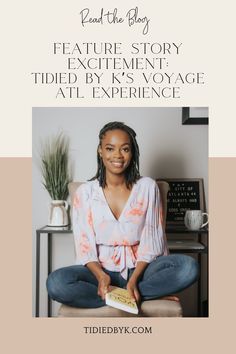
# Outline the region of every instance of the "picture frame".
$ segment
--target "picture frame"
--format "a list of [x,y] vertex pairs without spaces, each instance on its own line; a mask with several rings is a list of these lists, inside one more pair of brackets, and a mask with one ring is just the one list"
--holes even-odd
[[202,212],[206,212],[206,207],[204,187],[204,183],[203,178],[158,178],[157,181],[166,181],[169,185],[169,191],[167,197],[167,207],[166,226],[179,225],[184,225],[184,218],[186,210],[202,210]]
[[208,125],[209,121],[209,118],[208,107],[183,107],[182,110],[182,124],[185,125]]

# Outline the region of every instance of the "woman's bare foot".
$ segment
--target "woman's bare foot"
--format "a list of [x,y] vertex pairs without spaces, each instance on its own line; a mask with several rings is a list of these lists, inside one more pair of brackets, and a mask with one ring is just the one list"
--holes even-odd
[[168,295],[170,296],[165,296],[160,298],[160,299],[165,300],[175,301],[179,302],[180,300],[177,296],[173,295]]

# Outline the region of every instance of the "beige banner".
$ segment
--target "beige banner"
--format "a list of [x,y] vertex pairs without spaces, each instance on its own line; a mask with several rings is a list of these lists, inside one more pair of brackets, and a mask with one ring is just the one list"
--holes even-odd
[[[19,2],[4,2],[1,21],[1,48],[3,52],[1,59],[1,99],[1,118],[3,122],[0,132],[0,156],[15,157],[31,156],[32,141],[31,132],[32,107],[86,107],[91,106],[108,107],[144,107],[157,106],[161,107],[204,106],[210,107],[210,125],[209,156],[213,157],[236,156],[236,150],[234,106],[235,84],[234,34],[233,27],[235,20],[234,1],[219,1],[215,2],[203,0],[194,1],[182,0],[172,2],[153,0],[146,2],[139,0],[122,0],[118,1],[104,0],[72,0],[68,2],[53,0],[29,1],[23,0]],[[132,43],[182,43],[180,54],[164,55],[168,60],[168,66],[163,72],[174,73],[205,72],[205,85],[195,86],[183,84],[183,93],[179,99],[156,98],[152,99],[121,99],[117,97],[113,99],[95,99],[88,95],[83,99],[55,98],[58,85],[34,84],[31,73],[40,72],[66,72],[66,59],[69,55],[53,54],[53,42],[78,43],[89,42],[115,42],[122,43],[123,55],[127,58]],[[80,20],[80,10],[89,7],[91,16],[99,16],[102,8],[106,11],[118,8],[118,15],[124,17],[127,11],[137,6],[139,10],[139,16],[150,18],[150,28],[147,35],[142,34],[143,25],[127,26],[126,22],[119,24],[88,24],[83,27]],[[135,87],[145,86],[139,70],[135,70]],[[85,92],[90,89],[90,85],[85,85],[83,75],[78,85]],[[155,72],[160,70],[156,69],[147,72]],[[94,56],[85,54],[81,57]],[[149,57],[158,56],[150,53]],[[106,74],[112,72],[107,69]],[[138,57],[143,57],[142,52]]]
[[[232,349],[234,345],[233,333],[234,329],[233,316],[234,309],[233,298],[235,291],[235,273],[234,256],[236,241],[234,234],[235,204],[235,195],[234,186],[236,178],[236,158],[209,158],[210,216],[210,275],[209,292],[210,318],[184,318],[180,319],[160,318],[145,318],[133,319],[129,318],[65,319],[32,318],[31,311],[32,293],[31,274],[36,271],[32,267],[31,201],[31,158],[1,158],[0,162],[1,176],[2,219],[1,294],[1,319],[3,331],[1,345],[6,346],[2,352],[13,353],[20,351],[27,353],[58,353],[87,351],[87,353],[100,352],[111,352],[118,353],[129,345],[130,350],[142,353],[150,348],[167,352],[196,353],[214,350],[216,345],[219,352]],[[152,334],[121,335],[107,334],[85,334],[84,326],[152,326]]]

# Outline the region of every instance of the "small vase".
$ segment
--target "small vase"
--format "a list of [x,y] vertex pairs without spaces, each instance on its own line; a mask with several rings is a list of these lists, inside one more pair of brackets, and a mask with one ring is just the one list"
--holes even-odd
[[53,200],[51,201],[50,210],[49,221],[48,226],[60,227],[69,225],[68,218],[67,209],[68,211],[68,204],[66,201],[62,200]]

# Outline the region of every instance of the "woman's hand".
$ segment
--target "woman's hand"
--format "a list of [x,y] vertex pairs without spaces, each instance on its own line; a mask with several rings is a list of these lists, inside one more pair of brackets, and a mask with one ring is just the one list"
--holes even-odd
[[133,298],[137,303],[138,305],[141,301],[141,297],[137,286],[137,282],[132,280],[133,279],[130,279],[127,284],[127,289],[132,299]]
[[93,273],[96,278],[98,282],[98,294],[104,301],[105,297],[105,294],[109,291],[109,287],[111,283],[111,281],[110,276],[106,274],[102,268],[100,263],[98,262],[92,261],[94,262],[88,262],[86,265],[89,270]]
[[101,296],[102,299],[105,300],[105,296],[108,291],[109,291],[109,287],[111,283],[111,281],[110,276],[105,273],[104,273],[99,277],[98,284],[98,295]]
[[137,285],[138,281],[142,275],[148,265],[148,263],[146,262],[138,261],[136,267],[129,280],[127,284],[127,289],[129,292],[130,296],[136,300],[137,304],[140,304],[141,300],[141,296],[138,289]]

